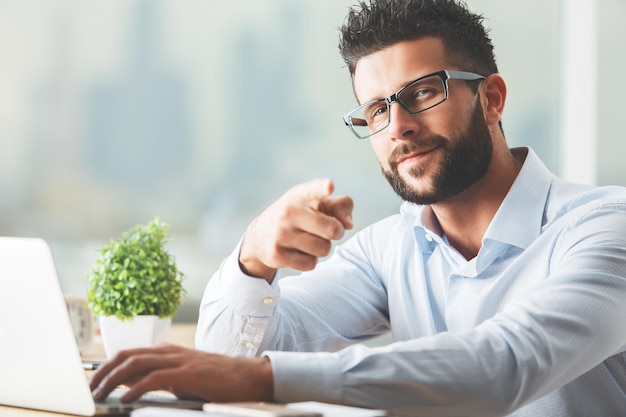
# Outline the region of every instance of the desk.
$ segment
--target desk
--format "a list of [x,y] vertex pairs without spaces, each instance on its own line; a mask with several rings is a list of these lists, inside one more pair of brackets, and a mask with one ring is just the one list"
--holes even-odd
[[[194,348],[194,339],[196,324],[179,324],[177,323],[172,325],[167,340],[168,342],[187,347]],[[10,407],[0,405],[0,417],[77,417],[73,415],[57,413]],[[102,345],[97,339],[82,355],[84,360],[90,360],[99,361],[105,359],[105,353]]]

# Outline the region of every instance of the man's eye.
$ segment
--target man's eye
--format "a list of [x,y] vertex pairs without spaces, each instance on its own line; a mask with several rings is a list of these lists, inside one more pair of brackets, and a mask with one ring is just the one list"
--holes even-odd
[[381,105],[372,106],[367,109],[366,115],[368,116],[366,118],[370,124],[372,122],[386,117],[387,110],[387,106],[384,104],[379,104]]
[[436,94],[436,90],[429,88],[421,88],[423,89],[415,90],[413,94],[413,98],[417,100],[427,99],[431,97]]
[[387,112],[387,109],[385,105],[385,107],[381,106],[376,109],[375,110],[373,114],[374,117],[379,116]]

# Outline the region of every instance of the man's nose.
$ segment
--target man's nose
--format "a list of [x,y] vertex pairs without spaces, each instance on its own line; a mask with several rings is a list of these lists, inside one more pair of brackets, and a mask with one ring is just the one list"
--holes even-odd
[[418,121],[418,117],[414,114],[412,114],[398,102],[392,102],[389,108],[389,117],[390,117],[388,129],[388,133],[390,136],[391,140],[406,140],[410,139],[419,131],[420,127]]

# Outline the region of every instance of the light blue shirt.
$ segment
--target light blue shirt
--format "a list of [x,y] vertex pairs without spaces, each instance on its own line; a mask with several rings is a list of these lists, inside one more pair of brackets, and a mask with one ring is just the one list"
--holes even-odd
[[[550,173],[532,150],[518,149],[513,152],[525,163],[485,234],[479,255],[468,261],[447,242],[430,208],[404,202],[399,213],[363,229],[341,245],[312,271],[297,276],[275,279],[270,286],[265,280],[248,277],[238,268],[238,247],[209,281],[201,305],[196,342],[198,349],[240,356],[268,355],[274,371],[274,396],[278,402],[318,401],[387,409],[398,415],[457,416],[626,416],[626,190],[621,187],[590,187],[564,182]],[[356,343],[390,331],[394,342],[379,348]]]

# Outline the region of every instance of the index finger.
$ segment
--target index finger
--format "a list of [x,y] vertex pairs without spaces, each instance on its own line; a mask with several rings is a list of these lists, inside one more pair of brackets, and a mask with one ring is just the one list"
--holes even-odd
[[321,200],[331,195],[334,190],[334,184],[332,180],[328,179],[315,179],[308,182],[300,184],[292,189],[292,191],[300,194],[302,199],[308,202],[314,202],[314,208],[318,208],[319,204]]

